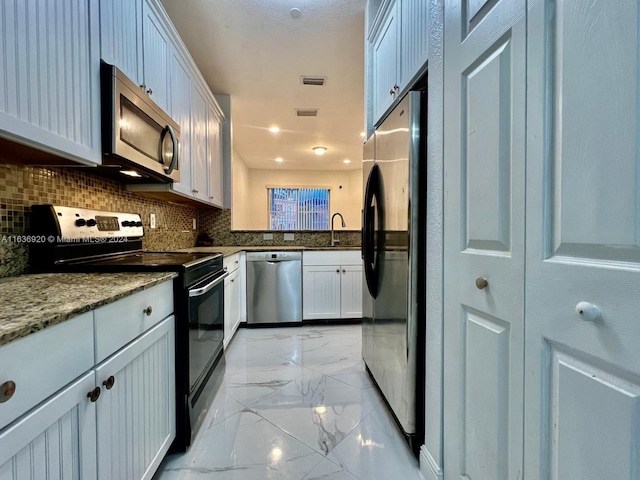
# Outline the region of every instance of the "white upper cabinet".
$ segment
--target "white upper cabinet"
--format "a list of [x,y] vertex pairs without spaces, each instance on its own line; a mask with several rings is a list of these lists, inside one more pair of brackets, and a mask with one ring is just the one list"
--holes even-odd
[[43,0],[4,0],[0,5],[0,55],[0,136],[66,158],[88,164],[101,162],[100,131],[99,50],[99,12],[96,3],[89,0],[58,0],[54,2]]
[[407,85],[420,70],[422,66],[426,63],[428,55],[429,11],[429,2],[422,0],[400,0],[400,18],[401,22],[400,33],[399,64],[399,84],[401,88]]
[[101,0],[100,5],[100,21],[101,57],[105,62],[118,66],[130,79],[139,85],[143,84],[143,76],[142,63],[143,59],[142,42],[143,15],[142,2],[138,1],[113,1]]
[[170,64],[170,107],[169,112],[172,118],[177,122],[180,127],[180,145],[178,161],[178,166],[180,173],[180,182],[174,183],[175,190],[185,194],[191,195],[191,152],[192,140],[191,117],[192,75],[186,63],[176,49],[172,49]]
[[168,112],[169,84],[169,79],[170,71],[169,67],[171,43],[168,34],[148,1],[145,1],[143,7],[143,57],[144,87],[147,94],[164,110]]
[[383,5],[373,21],[369,37],[370,45],[366,52],[370,57],[367,63],[371,70],[367,87],[372,101],[372,110],[367,115],[367,120],[370,127],[376,124],[395,101],[400,99],[405,90],[427,62],[428,46],[428,24],[429,20],[428,3],[423,0],[396,0]]
[[205,94],[201,90],[197,85],[194,85],[192,92],[192,127],[193,127],[191,164],[192,192],[193,196],[205,201],[208,201],[208,184],[207,133],[207,120],[208,108]]
[[221,125],[221,119],[219,114],[214,105],[210,103],[208,117],[208,150],[209,172],[209,202],[222,208],[224,199],[223,196],[223,177]]

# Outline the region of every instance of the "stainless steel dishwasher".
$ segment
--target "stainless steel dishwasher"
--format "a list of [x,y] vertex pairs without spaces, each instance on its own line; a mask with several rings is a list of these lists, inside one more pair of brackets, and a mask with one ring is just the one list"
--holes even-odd
[[247,273],[247,325],[302,322],[302,281],[301,252],[248,252],[246,257]]

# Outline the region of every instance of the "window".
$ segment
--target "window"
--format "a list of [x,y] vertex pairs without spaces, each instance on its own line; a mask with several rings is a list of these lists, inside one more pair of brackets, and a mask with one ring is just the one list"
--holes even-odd
[[273,187],[268,189],[270,225],[270,230],[329,230],[329,188],[287,188]]

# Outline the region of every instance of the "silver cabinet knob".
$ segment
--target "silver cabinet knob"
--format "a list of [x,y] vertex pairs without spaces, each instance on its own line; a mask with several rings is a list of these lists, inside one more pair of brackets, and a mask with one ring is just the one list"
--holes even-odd
[[389,93],[392,97],[395,93],[395,92],[392,88],[389,92]]
[[150,307],[150,305],[143,309],[143,313],[147,314],[146,315],[146,316],[150,316],[151,315],[153,310],[151,305]]
[[153,93],[152,89],[150,88],[146,90],[146,93],[151,96]]
[[575,308],[576,314],[583,320],[592,322],[597,320],[602,317],[600,311],[597,306],[592,304],[588,302],[579,302]]
[[400,88],[396,83],[393,88],[396,92],[397,91],[401,89]]
[[488,281],[486,278],[482,277],[478,277],[477,279],[476,277],[475,283],[476,287],[481,290],[486,288],[487,286],[488,288]]

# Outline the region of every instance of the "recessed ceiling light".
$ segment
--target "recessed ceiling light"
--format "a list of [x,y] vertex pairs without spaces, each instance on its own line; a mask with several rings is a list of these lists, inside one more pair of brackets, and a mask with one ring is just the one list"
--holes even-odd
[[283,158],[279,157],[275,159],[276,162],[281,163],[283,162]]
[[293,8],[290,10],[290,14],[292,18],[296,19],[300,18],[301,14],[301,10],[298,8]]
[[319,156],[323,155],[327,150],[327,148],[326,147],[318,146],[317,147],[313,147],[312,149],[315,154]]
[[364,131],[360,133],[360,136],[363,138],[365,138],[366,134]]
[[272,133],[276,133],[280,132],[280,128],[276,126],[273,126],[269,128],[269,131]]
[[351,160],[347,159],[343,160],[343,163],[346,164],[350,164],[351,162]]
[[134,170],[121,170],[120,173],[128,176],[135,177],[141,177],[143,176],[136,171]]

